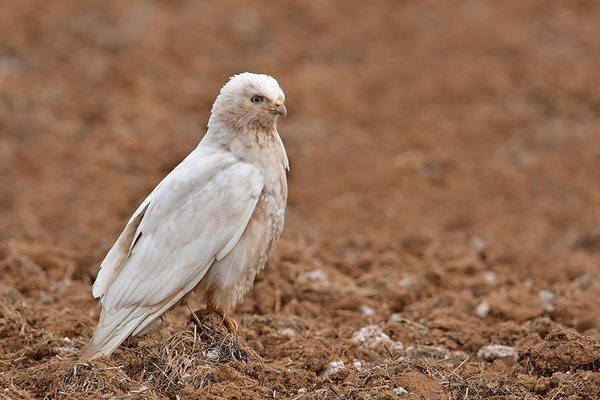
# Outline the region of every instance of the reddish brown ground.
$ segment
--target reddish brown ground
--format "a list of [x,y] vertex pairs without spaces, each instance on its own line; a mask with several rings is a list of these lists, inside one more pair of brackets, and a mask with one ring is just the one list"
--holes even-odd
[[[0,1],[0,397],[9,399],[50,398],[228,398],[351,399],[406,398],[414,399],[543,398],[596,399],[600,392],[600,36],[600,3],[594,1],[494,2],[462,1],[306,1],[276,2],[192,1],[22,1]],[[289,117],[279,125],[292,165],[286,230],[274,257],[234,315],[240,323],[240,343],[228,342],[241,360],[210,360],[200,354],[210,346],[186,330],[187,310],[174,311],[163,326],[146,337],[130,340],[109,359],[75,365],[76,353],[90,336],[100,309],[90,290],[100,262],[140,200],[200,141],[217,90],[231,74],[246,70],[273,74],[286,92]],[[354,332],[369,325],[378,325],[391,339],[367,349],[352,340]],[[489,361],[478,358],[479,348],[490,344],[512,346],[519,356]],[[329,362],[344,361],[345,368],[321,380]]]

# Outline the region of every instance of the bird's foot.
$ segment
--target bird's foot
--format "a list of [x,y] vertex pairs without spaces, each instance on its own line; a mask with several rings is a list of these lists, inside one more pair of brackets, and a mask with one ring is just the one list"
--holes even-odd
[[190,318],[190,322],[196,322],[201,321],[203,324],[209,316],[213,314],[217,314],[221,319],[225,328],[227,329],[229,333],[235,334],[237,332],[238,326],[237,322],[230,317],[225,309],[219,308],[220,309],[212,308],[204,308],[206,309],[196,310]]
[[225,309],[217,309],[216,311],[221,317],[224,325],[228,331],[228,332],[232,334],[236,334],[238,329],[238,325],[236,321],[231,318],[227,313]]

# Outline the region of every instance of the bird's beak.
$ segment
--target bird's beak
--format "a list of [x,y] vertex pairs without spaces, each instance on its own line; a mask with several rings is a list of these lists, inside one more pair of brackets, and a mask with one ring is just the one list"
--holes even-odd
[[282,116],[285,117],[287,116],[287,110],[281,99],[279,99],[275,102],[275,106],[271,109],[274,113]]

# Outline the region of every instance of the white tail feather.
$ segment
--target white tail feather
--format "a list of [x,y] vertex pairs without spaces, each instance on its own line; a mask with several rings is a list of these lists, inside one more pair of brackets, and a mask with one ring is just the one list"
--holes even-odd
[[80,358],[83,360],[90,360],[105,355],[110,355],[127,337],[139,334],[154,321],[170,309],[176,303],[181,299],[186,292],[181,292],[180,294],[161,304],[150,307],[141,307],[137,306],[124,308],[115,313],[106,312],[103,307],[100,319],[95,332],[90,342],[84,350]]
[[106,312],[103,308],[100,319],[90,343],[86,347],[81,355],[81,359],[90,360],[101,356],[110,354],[141,324],[148,320],[149,308],[140,308],[136,306],[124,308],[115,313]]

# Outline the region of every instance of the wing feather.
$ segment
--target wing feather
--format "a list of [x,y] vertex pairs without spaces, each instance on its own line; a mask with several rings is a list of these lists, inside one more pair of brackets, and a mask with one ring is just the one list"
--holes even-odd
[[[263,184],[262,175],[252,166],[245,163],[237,163],[221,171],[200,190],[192,185],[186,187],[180,183],[176,189],[157,192],[157,198],[151,202],[138,228],[141,235],[123,266],[118,272],[102,299],[104,307],[117,308],[135,304],[153,305],[159,303],[181,288],[196,273],[199,266],[210,266],[215,257],[226,255],[235,245],[243,233],[257,202]],[[180,196],[180,191],[188,191],[188,196]]]
[[103,307],[101,319],[87,354],[92,358],[101,354],[108,354],[133,332],[138,332],[163,313],[197,285],[215,260],[225,257],[238,243],[250,219],[264,185],[264,180],[258,169],[247,163],[239,161],[228,153],[222,152],[207,153],[199,147],[158,185],[133,215],[125,229],[103,262],[93,292],[94,296],[100,297]]
[[130,253],[131,249],[135,243],[138,235],[137,230],[146,210],[147,204],[145,201],[142,205],[131,218],[127,225],[101,264],[99,273],[93,287],[92,292],[94,297],[99,297],[104,294],[109,284],[110,284]]

